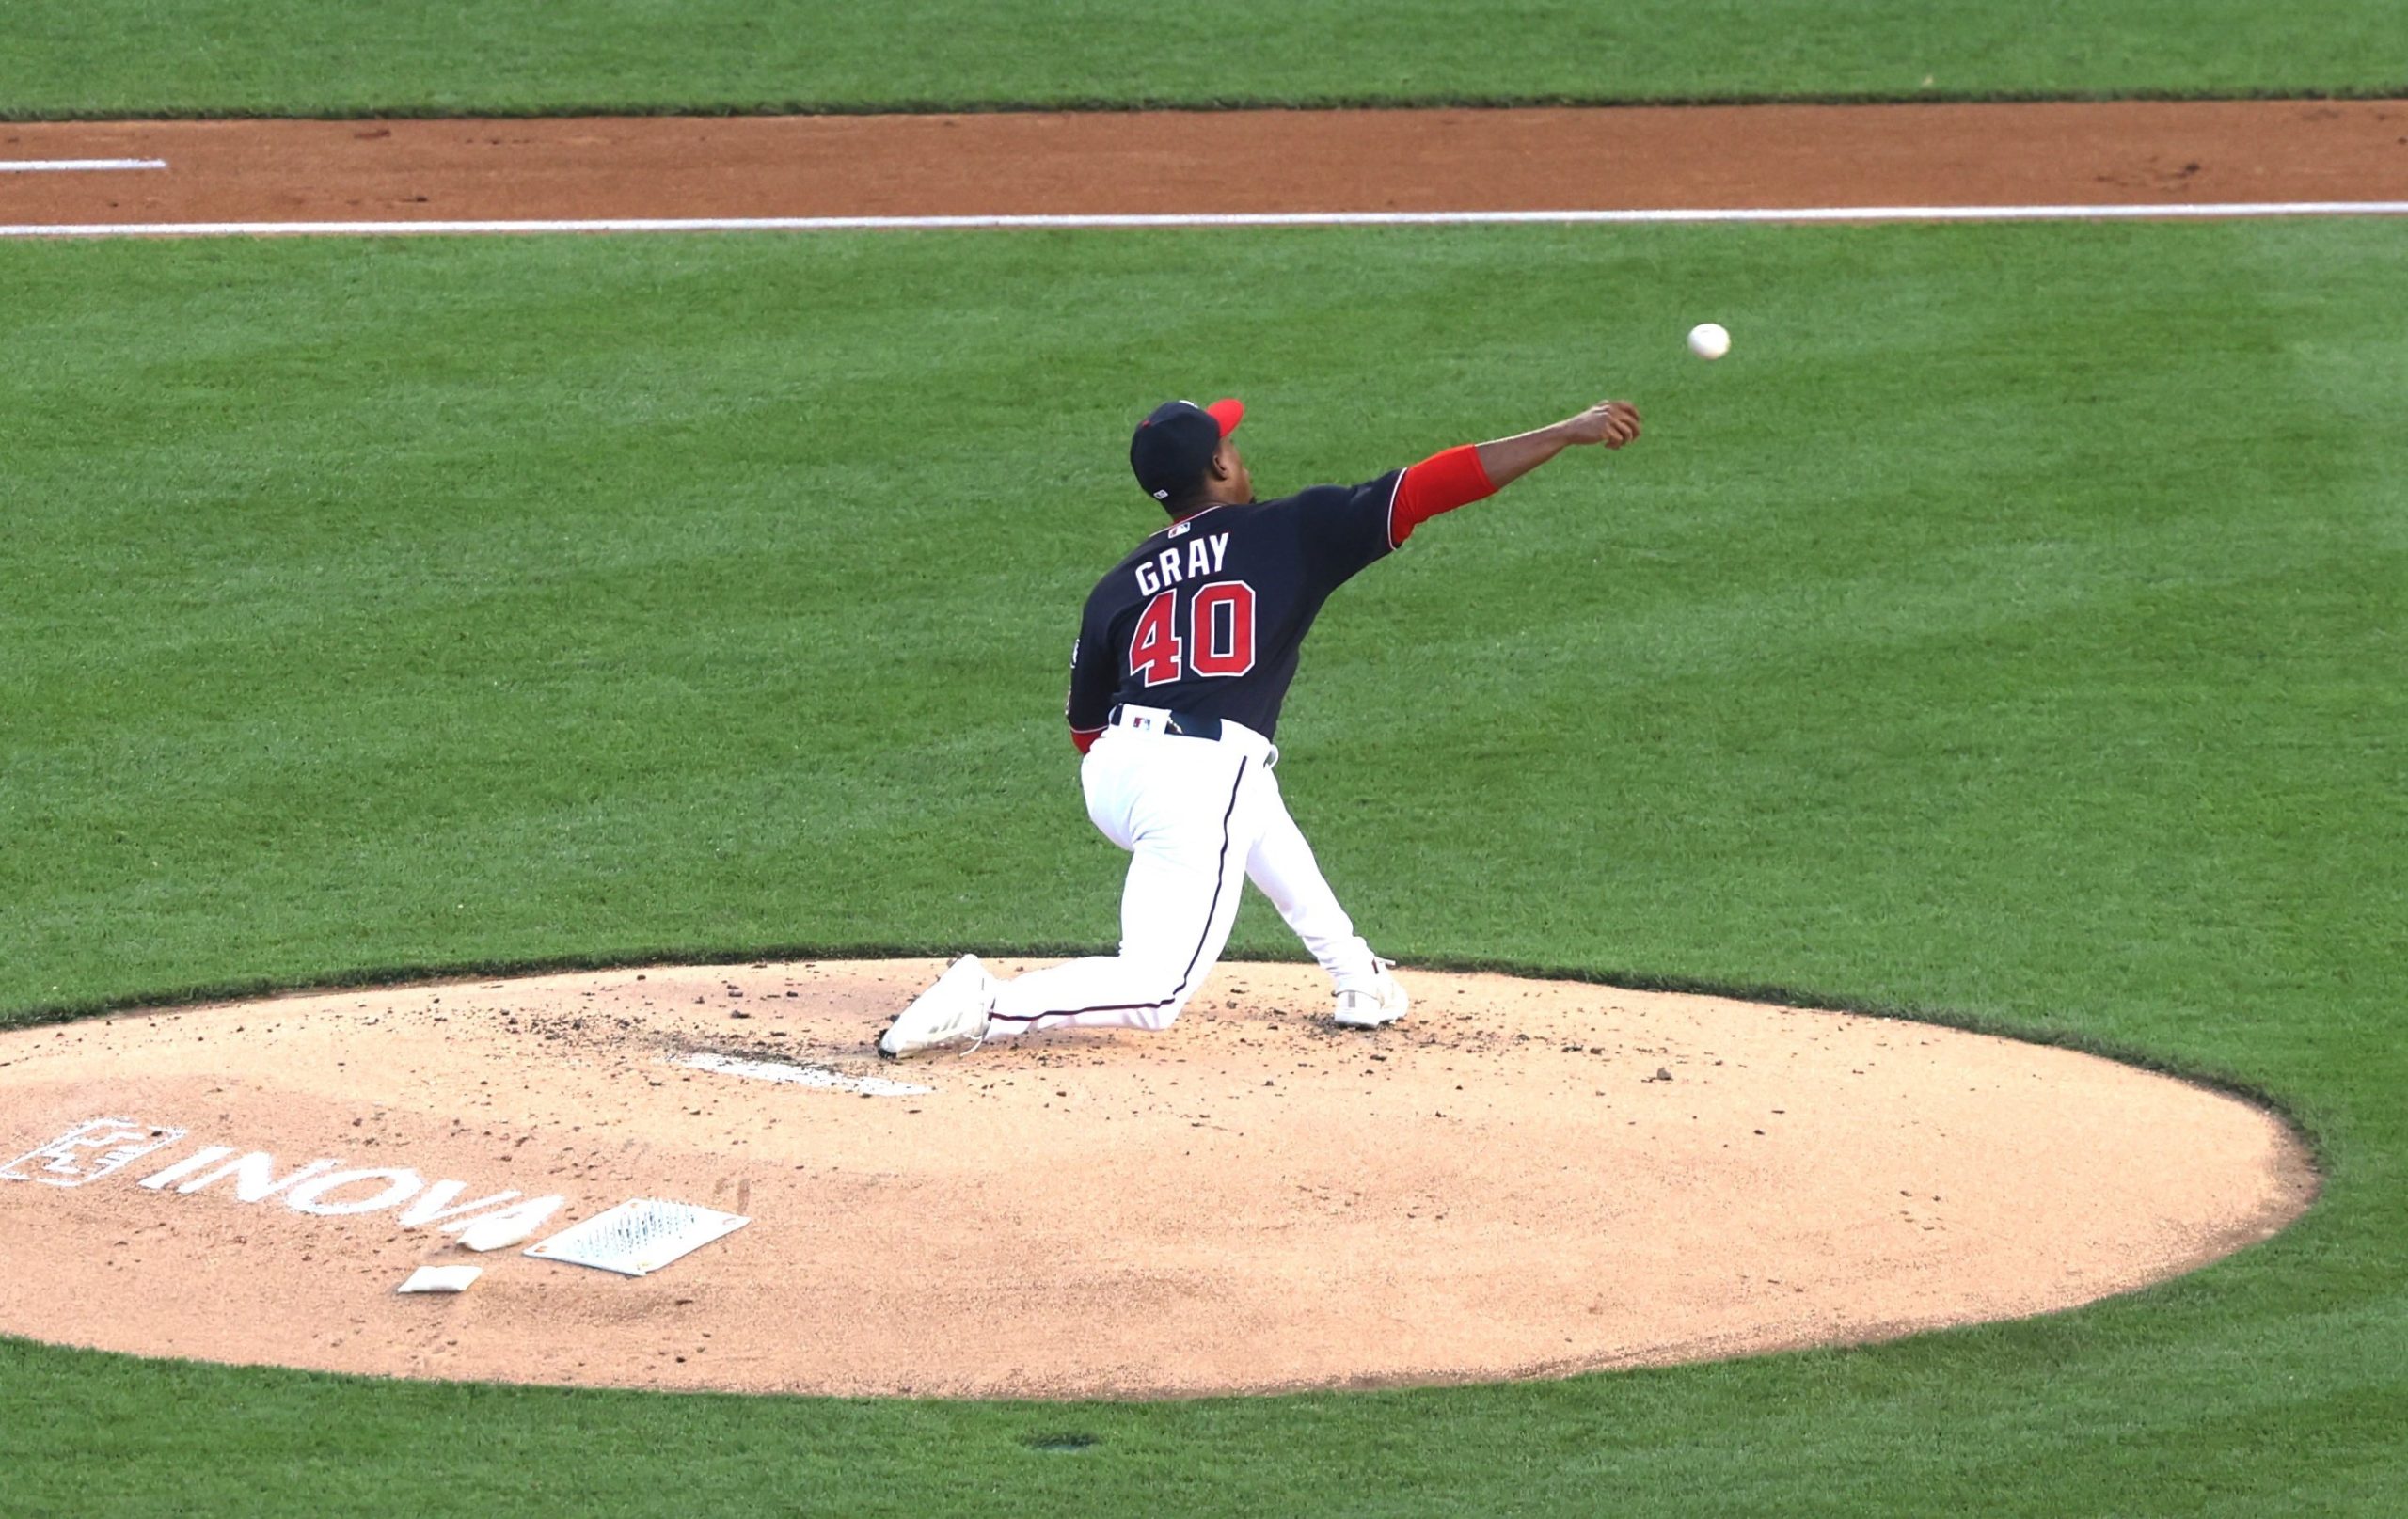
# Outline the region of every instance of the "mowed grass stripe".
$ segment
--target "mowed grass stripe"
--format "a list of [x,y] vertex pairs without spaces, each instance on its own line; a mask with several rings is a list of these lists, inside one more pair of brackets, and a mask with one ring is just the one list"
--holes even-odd
[[471,8],[403,5],[366,8],[327,0],[94,0],[71,8],[15,7],[0,23],[0,117],[18,119],[217,115],[325,116],[1572,103],[1695,101],[2379,95],[2407,92],[2392,8],[2379,0],[2319,0],[2279,8],[2229,0],[2132,0],[2076,9],[2042,0],[1933,5],[1909,0],[1825,0],[1767,9],[1742,0],[1633,0],[1608,8],[1563,0],[1518,0],[1474,13],[1445,0],[1248,0],[1188,13],[1126,0],[934,0],[901,10],[800,0],[590,0],[574,7],[496,0]]
[[[1244,394],[1249,457],[1266,488],[1354,477],[1620,392],[1648,408],[1648,437],[1618,458],[1576,458],[1438,524],[1334,599],[1282,729],[1287,795],[1356,916],[1386,953],[1775,987],[2126,1047],[2266,1087],[2315,1131],[2332,1172],[2325,1201],[2289,1234],[2198,1276],[2074,1315],[1879,1348],[1532,1387],[1077,1410],[777,1402],[399,1386],[0,1347],[0,1458],[28,1508],[602,1507],[633,1512],[813,1500],[845,1511],[1396,1510],[1926,1511],[1937,1500],[2012,1511],[2366,1506],[2401,1479],[2400,1084],[2400,353],[2362,318],[2408,295],[2384,228],[2295,226],[1440,231],[9,247],[0,419],[8,563],[0,667],[0,1005],[20,1014],[201,983],[697,947],[1101,944],[1113,937],[1120,859],[1084,822],[1057,700],[1077,604],[1096,572],[1152,523],[1121,462],[1130,421],[1162,394]],[[1708,367],[1678,344],[1696,319],[1727,323],[1738,347]],[[1237,952],[1286,952],[1284,929],[1252,903]],[[1028,1446],[1069,1429],[1098,1439],[1072,1456]]]

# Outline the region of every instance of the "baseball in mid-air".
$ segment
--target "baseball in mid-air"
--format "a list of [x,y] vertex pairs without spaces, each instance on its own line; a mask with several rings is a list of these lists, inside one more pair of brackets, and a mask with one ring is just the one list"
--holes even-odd
[[1714,360],[1723,356],[1729,350],[1731,341],[1729,333],[1721,324],[1704,322],[1691,328],[1687,340],[1689,350],[1702,359]]

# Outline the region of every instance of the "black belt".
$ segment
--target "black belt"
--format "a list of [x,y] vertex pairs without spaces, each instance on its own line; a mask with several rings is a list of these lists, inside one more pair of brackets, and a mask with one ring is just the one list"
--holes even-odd
[[[1163,720],[1162,731],[1174,736],[1189,736],[1216,741],[1223,736],[1223,723],[1220,718],[1170,711]],[[1107,720],[1112,725],[1118,726],[1125,707],[1115,705]]]

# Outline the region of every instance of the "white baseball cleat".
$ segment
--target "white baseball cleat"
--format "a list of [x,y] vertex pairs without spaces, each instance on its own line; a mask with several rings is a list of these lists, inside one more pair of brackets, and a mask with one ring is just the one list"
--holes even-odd
[[974,954],[960,957],[899,1015],[878,1040],[878,1052],[883,1058],[901,1058],[961,1041],[983,1041],[989,1026],[994,982]]
[[1410,998],[1404,988],[1388,973],[1395,962],[1375,958],[1377,980],[1370,989],[1341,990],[1337,994],[1333,1017],[1336,1023],[1343,1027],[1374,1028],[1398,1021],[1409,1009]]

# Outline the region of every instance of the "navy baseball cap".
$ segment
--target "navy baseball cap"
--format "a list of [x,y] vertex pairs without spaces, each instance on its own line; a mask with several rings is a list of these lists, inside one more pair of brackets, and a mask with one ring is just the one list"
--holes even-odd
[[1241,401],[1225,398],[1204,407],[1184,400],[1164,403],[1140,422],[1131,440],[1130,461],[1139,485],[1159,502],[1169,502],[1200,483],[1222,439],[1237,429],[1245,410]]

